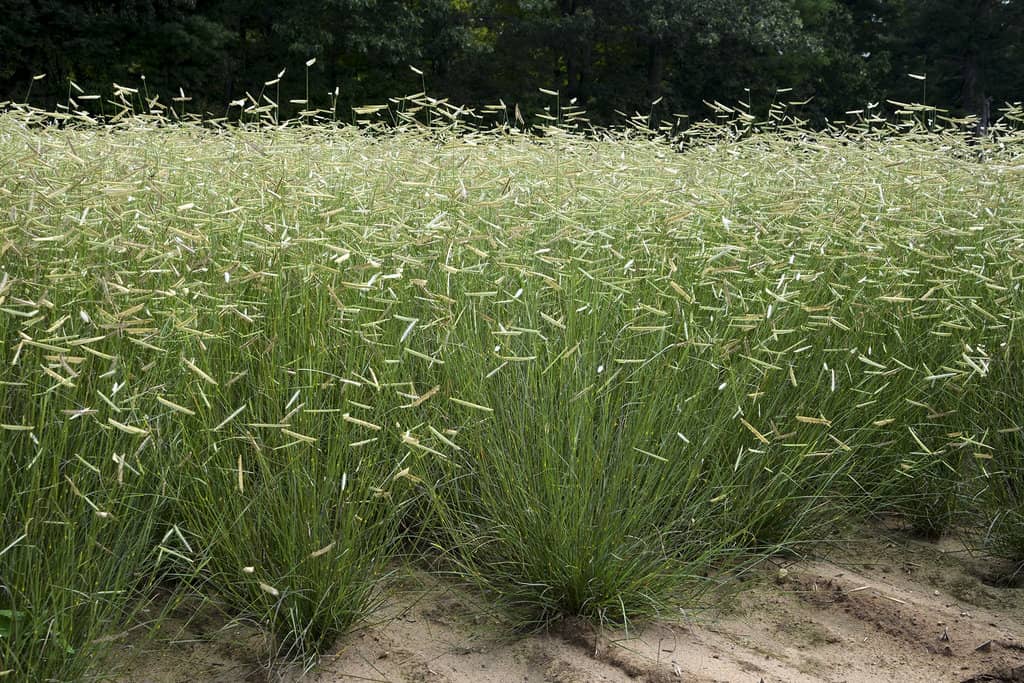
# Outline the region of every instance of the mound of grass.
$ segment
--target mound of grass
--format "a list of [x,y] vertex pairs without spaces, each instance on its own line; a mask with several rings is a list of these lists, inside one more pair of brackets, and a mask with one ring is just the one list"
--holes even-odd
[[854,518],[894,512],[930,536],[986,510],[995,548],[1020,557],[1020,393],[1011,359],[1021,321],[1024,250],[1020,134],[1005,124],[980,157],[957,132],[853,128],[819,134],[782,124],[757,131],[698,126],[684,146],[627,132],[587,136],[550,126],[542,137],[462,126],[365,131],[350,127],[245,125],[224,130],[127,117],[113,126],[46,127],[38,111],[0,114],[0,359],[3,369],[0,553],[0,651],[8,671],[73,679],[110,634],[124,630],[156,582],[198,590],[270,629],[283,656],[316,657],[373,610],[395,553],[414,551],[473,581],[531,625],[570,615],[620,623],[655,615],[702,592],[710,573],[813,543]]
[[973,502],[979,502],[984,533],[981,537],[985,549],[1016,564],[1018,574],[1024,570],[1024,368],[1014,348],[1007,346],[992,359],[990,375],[994,388],[993,401],[982,406],[984,413],[977,416],[976,428],[983,431],[985,437],[974,454],[979,473],[980,491]]

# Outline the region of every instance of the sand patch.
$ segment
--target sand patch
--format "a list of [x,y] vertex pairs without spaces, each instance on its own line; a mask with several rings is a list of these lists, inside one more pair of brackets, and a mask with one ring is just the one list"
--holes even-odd
[[259,681],[470,683],[550,683],[708,681],[867,683],[886,679],[914,683],[1024,681],[1024,588],[999,584],[991,578],[999,575],[985,558],[973,557],[957,542],[923,543],[897,535],[857,543],[817,560],[765,565],[723,610],[658,622],[634,632],[599,631],[570,619],[543,633],[518,634],[473,591],[420,572],[411,572],[395,589],[378,622],[360,629],[307,672],[300,666],[273,666],[267,657],[268,647],[256,627],[205,617],[188,622],[169,620],[163,629],[169,636],[150,643],[124,645],[132,664],[121,680],[160,683]]

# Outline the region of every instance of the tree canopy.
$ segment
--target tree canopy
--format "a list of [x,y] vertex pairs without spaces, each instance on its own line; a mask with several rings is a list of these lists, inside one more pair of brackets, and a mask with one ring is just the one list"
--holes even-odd
[[66,100],[74,86],[88,92],[109,92],[112,82],[143,89],[165,103],[184,90],[191,111],[221,115],[230,101],[259,93],[285,69],[273,93],[282,103],[309,98],[309,106],[328,106],[336,89],[341,109],[427,89],[431,95],[474,106],[502,100],[529,110],[551,103],[537,88],[555,90],[588,111],[595,122],[611,122],[623,112],[650,112],[655,101],[658,113],[704,116],[707,101],[740,102],[753,109],[766,108],[783,90],[788,100],[809,100],[803,111],[819,124],[874,101],[918,101],[982,118],[1006,101],[1020,100],[1024,89],[1024,0],[491,0],[170,0],[0,0],[0,100],[26,101],[51,108]]

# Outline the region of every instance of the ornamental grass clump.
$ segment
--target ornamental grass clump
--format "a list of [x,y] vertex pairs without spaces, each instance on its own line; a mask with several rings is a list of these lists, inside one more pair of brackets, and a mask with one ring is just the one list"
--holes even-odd
[[774,110],[768,121],[696,125],[672,139],[635,129],[580,133],[579,112],[563,107],[536,130],[468,125],[466,110],[420,95],[357,111],[358,126],[277,123],[274,106],[246,108],[239,125],[170,123],[159,114],[123,115],[103,126],[81,111],[56,116],[19,106],[0,114],[0,488],[0,674],[65,679],[83,676],[126,633],[157,625],[156,596],[190,591],[266,628],[279,655],[311,661],[374,612],[400,559],[470,580],[528,626],[573,616],[617,625],[675,612],[772,553],[802,553],[860,520],[886,515],[927,536],[966,530],[1000,554],[1021,560],[1020,326],[1024,255],[1020,111],[1010,107],[988,141],[974,146],[955,125],[925,132],[909,121],[811,132]]

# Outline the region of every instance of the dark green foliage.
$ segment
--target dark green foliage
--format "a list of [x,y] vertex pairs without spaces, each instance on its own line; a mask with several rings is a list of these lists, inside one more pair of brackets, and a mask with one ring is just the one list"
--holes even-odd
[[[198,115],[223,115],[229,102],[251,96],[260,103],[267,83],[286,70],[281,82],[267,91],[287,115],[307,107],[334,107],[347,119],[351,107],[425,89],[432,95],[475,106],[500,100],[530,112],[551,104],[536,88],[558,89],[566,101],[574,99],[599,123],[620,120],[623,111],[675,122],[674,114],[703,118],[710,114],[704,102],[741,103],[758,117],[777,99],[804,101],[804,113],[819,125],[875,101],[925,102],[960,113],[994,117],[1004,102],[1020,99],[1024,86],[1024,2],[1013,0],[952,1],[808,0],[324,0],[296,3],[283,0],[135,0],[76,2],[68,0],[0,0],[0,100],[25,101],[51,109],[75,94],[70,79],[89,93],[107,94],[115,81],[169,106],[182,89],[190,100],[177,106]],[[101,114],[102,105],[93,101],[88,109]]]

